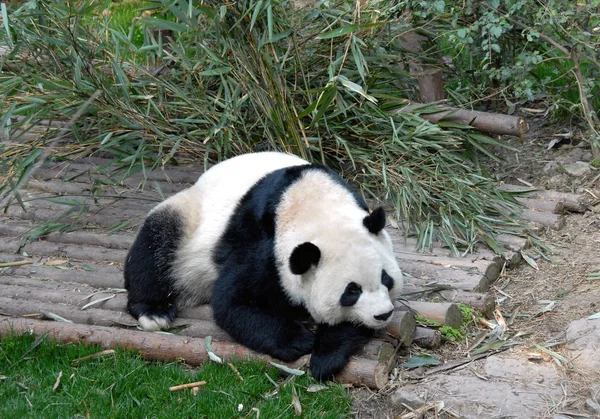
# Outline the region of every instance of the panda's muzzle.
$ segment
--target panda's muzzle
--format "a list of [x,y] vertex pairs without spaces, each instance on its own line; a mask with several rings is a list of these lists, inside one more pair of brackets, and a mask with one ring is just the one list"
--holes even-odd
[[379,321],[384,321],[386,320],[393,314],[394,310],[389,311],[389,312],[377,315],[374,316],[375,319]]

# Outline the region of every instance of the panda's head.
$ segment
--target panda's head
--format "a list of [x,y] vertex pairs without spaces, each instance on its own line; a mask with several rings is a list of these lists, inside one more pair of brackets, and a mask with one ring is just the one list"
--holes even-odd
[[348,223],[343,226],[338,225],[335,231],[315,236],[314,240],[296,244],[289,257],[289,268],[296,277],[295,289],[289,293],[292,298],[303,303],[316,321],[322,323],[333,324],[348,321],[374,328],[381,328],[387,325],[393,317],[394,306],[392,302],[398,295],[402,287],[402,275],[393,252],[390,237],[384,229],[385,221],[385,210],[379,208],[361,219],[359,223]]

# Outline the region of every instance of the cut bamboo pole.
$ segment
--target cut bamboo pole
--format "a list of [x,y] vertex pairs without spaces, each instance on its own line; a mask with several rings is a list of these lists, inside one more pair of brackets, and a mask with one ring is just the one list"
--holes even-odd
[[[398,111],[403,112],[417,113],[422,118],[434,123],[436,123],[442,120],[456,122],[472,126],[476,129],[485,133],[491,133],[501,135],[523,136],[528,130],[528,125],[525,119],[521,117],[501,114],[484,112],[455,108],[444,105],[434,105],[441,110],[434,113],[430,112],[431,106],[419,103],[412,103]],[[428,107],[427,113],[420,113],[419,108]]]
[[461,309],[456,304],[452,303],[438,303],[415,301],[405,301],[394,303],[397,312],[410,310],[416,314],[441,324],[455,328],[459,328],[463,322]]
[[421,327],[417,327],[415,334],[414,343],[424,348],[431,349],[438,349],[441,345],[441,334],[438,330],[430,328]]
[[[131,350],[138,350],[144,358],[152,360],[174,361],[183,358],[189,365],[200,365],[208,360],[204,339],[198,339],[173,335],[166,335],[105,327],[74,324],[19,318],[0,319],[0,337],[15,334],[33,334],[38,336],[47,334],[56,341],[65,342],[79,342],[86,345],[99,345],[107,349],[123,348]],[[359,386],[364,385],[374,389],[382,388],[388,381],[389,368],[385,363],[376,360],[353,357],[346,367],[336,379],[343,382]],[[212,341],[212,351],[224,361],[235,358],[240,359],[272,360],[272,358],[249,350],[241,345],[229,342]],[[301,365],[306,365],[308,357],[304,357],[294,363],[287,363],[291,367],[297,367]]]
[[392,319],[388,325],[384,330],[392,336],[400,340],[401,343],[405,346],[409,346],[412,342],[415,333],[416,323],[413,314],[407,311],[400,311],[396,310],[393,315]]

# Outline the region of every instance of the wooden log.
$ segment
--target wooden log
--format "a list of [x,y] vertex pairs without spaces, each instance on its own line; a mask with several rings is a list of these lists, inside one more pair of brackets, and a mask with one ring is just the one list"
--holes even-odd
[[399,41],[404,49],[411,53],[408,57],[409,71],[412,76],[416,78],[419,88],[419,97],[422,102],[426,103],[433,102],[445,99],[444,81],[442,75],[442,68],[438,65],[423,62],[420,58],[425,56],[421,43],[427,39],[427,38],[412,31],[410,31],[399,37]]
[[461,303],[470,305],[477,311],[489,318],[493,317],[493,313],[496,307],[496,303],[494,298],[491,294],[483,293],[477,293],[465,291],[458,289],[449,289],[446,287],[433,285],[429,287],[425,287],[417,285],[405,284],[402,292],[401,297],[407,300],[417,300],[427,296],[433,296],[441,298],[448,302]]
[[509,234],[501,233],[503,234],[498,234],[497,239],[505,248],[514,252],[519,252],[529,247],[531,242],[525,238],[517,235]]
[[517,200],[523,204],[526,208],[537,211],[544,212],[548,212],[556,214],[563,214],[565,210],[564,202],[559,200],[546,200],[536,199],[521,197],[516,197]]
[[[33,265],[8,268],[5,272],[7,275],[2,278],[29,278],[36,280],[58,281],[62,283],[66,283],[88,285],[93,288],[99,289],[114,288],[123,288],[124,284],[123,273],[121,267],[115,264],[111,265],[104,265],[90,262],[77,264],[70,261],[65,265],[60,266],[68,269],[60,269],[55,266]],[[15,259],[24,258],[19,255],[12,255],[0,254],[0,260],[11,260],[10,255]],[[39,258],[31,258],[37,263]],[[41,258],[45,260],[48,259],[55,260],[55,258]],[[88,270],[81,268],[85,265]]]
[[452,303],[438,303],[415,301],[394,302],[394,305],[397,311],[405,311],[409,310],[416,314],[441,324],[455,328],[459,328],[463,322],[461,309],[456,304]]
[[441,345],[441,339],[442,335],[438,330],[430,328],[421,327],[417,327],[415,332],[414,343],[421,347],[429,349],[438,349]]
[[[132,326],[137,324],[136,319],[126,314],[127,295],[108,292],[98,293],[90,298],[85,298],[98,291],[82,284],[78,288],[66,283],[42,281],[34,279],[19,277],[0,276],[0,298],[13,301],[7,302],[2,306],[7,314],[18,315],[30,314],[32,310],[56,312],[56,314],[78,323],[110,325],[114,323]],[[179,313],[174,327],[188,326],[179,331],[180,334],[193,337],[204,336],[211,334],[219,334],[223,339],[224,333],[214,322],[210,305],[202,305],[197,307],[184,309]],[[411,344],[415,326],[414,316],[407,312],[397,312],[385,331],[407,346]],[[98,302],[81,311],[88,304],[112,295],[110,299]]]
[[352,357],[343,371],[336,377],[336,381],[347,383],[357,386],[365,386],[374,389],[381,389],[388,383],[390,366],[385,362],[369,359]]
[[[36,256],[53,256],[80,261],[113,262],[122,263],[125,259],[127,252],[125,249],[112,249],[101,247],[86,246],[66,244],[57,245],[56,243],[41,241],[37,241],[28,244],[25,248],[28,254]],[[16,252],[19,248],[21,244],[17,241],[0,241],[0,252]]]
[[162,194],[157,191],[154,184],[149,185],[143,189],[138,188],[134,190],[113,183],[98,185],[93,185],[97,188],[92,193],[91,184],[94,183],[90,180],[82,179],[82,182],[73,181],[51,180],[44,180],[34,176],[30,181],[28,187],[28,194],[33,196],[37,193],[46,193],[54,195],[87,195],[101,198],[114,196],[129,200],[133,202],[145,201],[158,203],[183,189],[180,185],[173,186],[173,184],[163,182],[158,185],[160,185]]
[[[89,227],[96,226],[108,228],[121,225],[131,228],[141,224],[146,214],[146,213],[138,211],[129,211],[130,213],[116,212],[109,209],[101,209],[97,212],[87,212],[76,218],[76,212],[62,218],[61,221],[65,224],[70,223],[74,225]],[[10,205],[6,214],[11,217],[38,222],[43,222],[54,221],[66,211],[66,208],[61,209],[33,208],[29,208],[25,213],[21,208],[14,205]]]
[[393,318],[385,329],[385,332],[398,339],[405,346],[409,346],[413,340],[416,326],[416,323],[413,314],[407,311],[400,311],[396,310],[393,315]]
[[506,184],[499,184],[498,188],[503,191],[518,193],[529,198],[533,198],[537,199],[559,201],[563,203],[564,207],[567,211],[582,213],[587,211],[590,207],[586,202],[585,197],[580,194],[567,193],[549,190],[543,190],[535,188],[536,187],[531,188],[520,185]]
[[478,272],[468,271],[459,267],[443,266],[427,263],[402,260],[399,265],[403,272],[411,275],[410,282],[417,285],[436,284],[451,286],[459,289],[468,290],[487,290],[493,282],[484,275]]
[[[478,258],[476,255],[472,255],[468,258],[455,258],[431,256],[415,253],[394,251],[401,269],[414,275],[406,267],[410,266],[411,262],[417,262],[415,267],[422,270],[424,266],[423,262],[445,268],[456,268],[462,270],[469,270],[482,275],[476,279],[480,279],[478,283],[473,283],[469,290],[482,291],[486,291],[493,282],[497,279],[504,264],[503,258],[497,255],[489,259]],[[457,274],[458,270],[452,273]]]
[[534,223],[546,228],[550,228],[555,230],[559,230],[563,228],[565,224],[565,219],[563,215],[546,212],[541,212],[530,210],[524,210],[520,215],[521,219]]
[[[113,184],[117,179],[117,184],[128,186],[136,187],[145,182],[153,182],[153,181],[185,185],[182,189],[195,183],[204,171],[203,167],[199,165],[169,167],[168,171],[163,169],[148,169],[145,173],[145,180],[143,173],[137,173],[125,178],[125,172],[121,171],[115,166],[110,166],[111,161],[105,158],[101,163],[97,160],[83,158],[77,161],[65,162],[47,162],[42,165],[40,172],[36,177],[46,180],[55,179],[76,179],[81,176],[86,175],[90,175],[93,177],[106,176],[111,179]],[[102,167],[101,171],[98,167]]]
[[467,304],[487,318],[493,318],[493,314],[496,308],[496,303],[495,299],[491,294],[467,292],[460,290],[444,290],[439,292],[439,295],[446,301],[450,302]]
[[[43,236],[43,241],[57,243],[75,244],[89,246],[96,246],[115,249],[129,249],[135,237],[133,233],[118,233],[108,234],[100,232],[84,231],[76,231],[64,233],[53,233]],[[0,224],[0,236],[9,237],[19,237],[34,230],[35,226],[28,223],[18,222],[5,222]]]
[[[52,313],[60,316],[77,324],[107,326],[130,327],[136,327],[138,323],[133,317],[124,312],[94,308],[89,308],[83,311],[76,307],[50,302],[11,298],[0,296],[0,306],[4,314],[16,316],[22,316],[31,315],[44,312]],[[172,325],[175,328],[182,329],[177,332],[181,335],[192,337],[200,337],[213,336],[214,340],[227,341],[231,340],[228,334],[221,329],[212,321],[197,320],[181,318],[177,318]]]
[[433,242],[431,248],[426,250],[421,249],[417,238],[413,237],[406,237],[400,229],[394,228],[392,227],[387,230],[392,242],[395,251],[405,253],[418,253],[431,256],[448,257],[454,257],[468,260],[474,257],[481,259],[493,260],[497,255],[490,249],[486,246],[482,245],[477,247],[473,253],[468,254],[463,257],[453,255],[451,250],[444,244],[440,242]]
[[[122,348],[139,351],[144,358],[152,360],[171,361],[183,359],[190,365],[199,365],[208,360],[204,339],[197,339],[172,335],[166,335],[98,326],[91,326],[17,318],[0,319],[0,336],[6,336],[15,334],[34,334],[38,336],[47,334],[53,339],[60,342],[79,342],[85,345],[99,345],[106,349]],[[353,357],[346,367],[336,379],[343,382],[359,386],[364,385],[374,389],[382,388],[388,381],[389,370],[385,363],[374,360]],[[212,341],[212,349],[215,354],[224,360],[238,359],[273,360],[269,357],[249,350],[241,345],[229,342]],[[307,363],[307,356],[293,363],[286,364],[293,368]]]
[[397,351],[397,347],[388,342],[376,339],[372,339],[368,344],[364,346],[360,352],[356,354],[357,357],[367,359],[372,359],[389,364],[394,360],[395,355]]
[[[455,108],[444,105],[435,105],[440,111],[434,113],[430,111],[432,106],[419,103],[411,103],[398,111],[403,112],[408,112],[417,114],[422,118],[434,123],[436,123],[442,120],[456,122],[469,125],[482,132],[502,135],[523,136],[528,130],[528,125],[525,119],[521,117],[501,114],[484,112]],[[426,113],[418,111],[425,107],[427,108]]]

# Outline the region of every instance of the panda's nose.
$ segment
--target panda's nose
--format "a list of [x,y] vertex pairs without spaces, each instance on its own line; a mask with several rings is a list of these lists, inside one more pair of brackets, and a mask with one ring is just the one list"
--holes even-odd
[[394,310],[389,311],[389,312],[377,315],[374,316],[375,319],[380,321],[384,321],[386,320],[392,315]]

